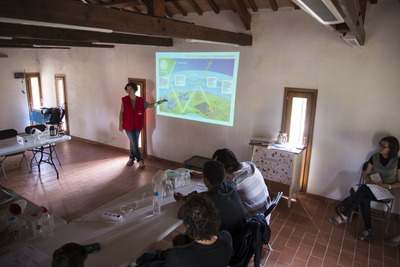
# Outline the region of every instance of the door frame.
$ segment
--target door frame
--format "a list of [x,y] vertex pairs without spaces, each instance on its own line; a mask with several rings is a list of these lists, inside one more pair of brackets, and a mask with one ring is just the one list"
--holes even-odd
[[[146,111],[144,114],[144,121],[143,128],[142,128],[140,136],[141,136],[141,142],[139,148],[139,150],[142,155],[146,155],[146,137],[147,133],[146,128]],[[128,78],[128,83],[136,83],[140,89],[140,97],[143,97],[141,98],[146,99],[146,81],[145,79],[133,78]],[[130,149],[132,149],[131,145],[130,143]]]
[[[43,100],[41,84],[40,73],[39,72],[36,72],[32,73],[26,73],[25,75],[26,89],[27,97],[29,112],[29,117],[32,112],[33,108],[32,89],[30,78],[35,77],[39,78],[38,79],[39,92],[40,102],[41,106],[43,106]],[[33,122],[30,123],[33,124]]]
[[[66,75],[64,74],[54,74],[55,82],[56,98],[57,106],[60,106],[65,110],[64,119],[66,123],[66,127],[64,130],[67,135],[71,134],[70,133],[69,117],[68,106],[67,96],[66,81]],[[62,80],[63,82],[63,89],[64,99],[64,103],[59,103],[59,93],[57,80]]]
[[305,131],[307,130],[308,134],[307,139],[304,145],[305,145],[303,165],[300,181],[299,191],[305,193],[307,189],[308,180],[310,165],[310,160],[311,156],[313,135],[315,120],[316,107],[317,101],[318,91],[317,89],[313,89],[295,88],[285,87],[283,108],[282,117],[281,131],[289,134],[291,114],[291,102],[289,102],[289,94],[293,94],[302,97],[306,97],[311,99],[311,103],[307,103],[307,108],[306,112],[310,118],[308,122],[305,122]]

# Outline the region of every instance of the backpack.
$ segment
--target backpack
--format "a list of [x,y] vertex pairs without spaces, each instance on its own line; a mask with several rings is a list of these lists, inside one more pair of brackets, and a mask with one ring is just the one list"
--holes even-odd
[[348,206],[351,202],[355,193],[354,189],[352,187],[349,191],[350,195],[341,201],[336,207],[336,212],[338,215],[342,214],[342,213]]

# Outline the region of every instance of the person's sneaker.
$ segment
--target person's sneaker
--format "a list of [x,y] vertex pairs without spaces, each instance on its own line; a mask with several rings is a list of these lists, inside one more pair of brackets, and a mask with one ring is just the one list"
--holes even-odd
[[139,164],[139,168],[144,168],[145,166],[144,161],[140,161]]
[[126,162],[126,166],[132,166],[134,164],[134,160],[133,159],[129,159],[127,163]]

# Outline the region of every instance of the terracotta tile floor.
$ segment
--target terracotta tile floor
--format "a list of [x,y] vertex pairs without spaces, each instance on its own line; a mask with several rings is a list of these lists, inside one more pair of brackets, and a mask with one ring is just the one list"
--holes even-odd
[[[56,145],[62,165],[59,169],[60,175],[60,180],[56,179],[55,171],[49,166],[43,166],[40,175],[35,166],[30,174],[24,165],[21,170],[14,170],[7,172],[8,181],[0,175],[0,183],[39,205],[44,205],[56,214],[69,222],[104,204],[151,181],[154,174],[161,169],[174,169],[182,166],[181,164],[147,157],[145,170],[140,170],[137,165],[126,167],[127,153],[119,150],[102,147],[74,140]],[[272,235],[271,242],[273,250],[266,266],[367,266],[374,267],[381,266],[400,267],[400,247],[385,246],[384,239],[389,236],[400,234],[400,222],[397,216],[391,219],[388,234],[384,236],[384,223],[373,219],[374,236],[368,242],[356,240],[355,236],[363,227],[363,222],[361,216],[356,216],[351,224],[346,224],[334,227],[329,224],[328,219],[335,215],[335,203],[325,200],[306,195],[302,195],[298,201],[292,203],[291,208],[287,208],[287,199],[282,199],[272,215],[271,222]],[[153,247],[163,249],[170,247],[173,236],[184,231],[181,226]],[[7,168],[17,164],[17,160],[9,158],[5,163]]]

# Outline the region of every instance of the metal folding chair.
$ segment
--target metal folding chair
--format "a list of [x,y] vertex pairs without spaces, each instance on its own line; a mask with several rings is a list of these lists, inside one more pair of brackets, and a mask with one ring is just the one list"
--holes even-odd
[[[378,219],[385,222],[386,223],[385,230],[385,234],[387,234],[389,224],[392,211],[392,210],[394,199],[386,199],[382,200],[372,200],[371,202],[379,203],[383,206],[382,213],[380,214],[375,213],[377,212],[371,212],[371,216],[374,218]],[[363,184],[365,184],[364,176],[363,175],[367,168],[369,162],[365,162],[362,167],[362,170],[361,175],[359,181],[359,187]],[[349,220],[351,224],[354,213],[358,214],[362,214],[360,210],[354,210],[351,214]]]

